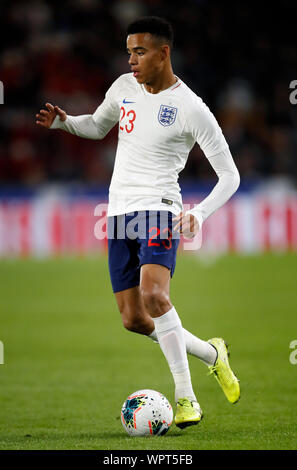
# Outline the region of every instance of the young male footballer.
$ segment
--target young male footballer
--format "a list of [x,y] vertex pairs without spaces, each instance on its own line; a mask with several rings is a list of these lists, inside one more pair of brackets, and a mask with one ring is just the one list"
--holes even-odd
[[[108,242],[109,268],[112,286],[124,326],[128,330],[148,336],[159,343],[174,378],[176,407],[175,424],[181,428],[199,423],[203,415],[192,386],[187,353],[194,355],[206,363],[222,388],[229,402],[236,403],[240,396],[239,382],[229,366],[227,346],[222,338],[214,338],[204,341],[183,329],[179,314],[171,302],[169,292],[170,280],[174,272],[180,233],[189,238],[197,234],[205,220],[228,200],[239,186],[239,174],[221,130],[215,118],[203,101],[179,78],[173,73],[170,55],[173,41],[172,27],[166,20],[156,17],[144,17],[130,24],[127,30],[127,48],[131,72],[118,77],[107,92],[104,100],[92,115],[70,116],[57,106],[47,103],[46,108],[36,115],[38,125],[52,129],[61,129],[84,138],[101,140],[118,122],[118,143],[113,173],[109,190],[108,223],[109,227]],[[199,204],[187,212],[183,211],[178,175],[185,166],[189,153],[196,141],[217,174],[218,181],[209,195]],[[135,237],[135,221],[143,227],[144,233]]]

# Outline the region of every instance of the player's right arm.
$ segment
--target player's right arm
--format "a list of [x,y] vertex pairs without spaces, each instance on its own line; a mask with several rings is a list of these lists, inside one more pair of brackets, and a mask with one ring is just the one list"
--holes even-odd
[[65,111],[60,108],[49,103],[46,103],[46,109],[42,109],[39,114],[36,115],[36,124],[49,129],[61,129],[77,136],[95,140],[104,138],[105,136],[118,121],[120,112],[117,104],[114,98],[114,86],[113,84],[106,94],[105,99],[93,114],[74,116],[67,115]]

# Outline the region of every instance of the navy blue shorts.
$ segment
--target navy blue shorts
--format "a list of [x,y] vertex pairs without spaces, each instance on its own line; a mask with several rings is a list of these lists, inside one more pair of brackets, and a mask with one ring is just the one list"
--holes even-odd
[[140,285],[140,269],[143,264],[157,264],[165,266],[170,270],[172,278],[175,268],[177,251],[180,238],[180,234],[172,231],[172,219],[174,216],[171,212],[165,211],[141,211],[112,217],[108,217],[108,257],[109,269],[113,292],[118,292]]

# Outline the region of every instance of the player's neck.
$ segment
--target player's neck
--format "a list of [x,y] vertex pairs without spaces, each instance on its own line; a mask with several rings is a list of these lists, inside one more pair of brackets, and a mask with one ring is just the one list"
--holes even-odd
[[177,82],[177,79],[173,72],[171,68],[170,69],[161,74],[160,74],[156,77],[154,81],[152,81],[149,83],[145,83],[144,85],[146,89],[149,93],[156,94],[160,92],[169,88]]

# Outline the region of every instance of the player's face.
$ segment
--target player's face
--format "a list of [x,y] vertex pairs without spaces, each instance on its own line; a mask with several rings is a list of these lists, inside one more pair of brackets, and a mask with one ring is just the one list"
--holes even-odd
[[150,33],[138,33],[136,34],[132,34],[127,37],[127,50],[130,57],[129,60],[129,64],[134,75],[138,83],[144,83],[148,84],[153,83],[157,76],[162,72],[168,52],[168,45],[161,45]]

